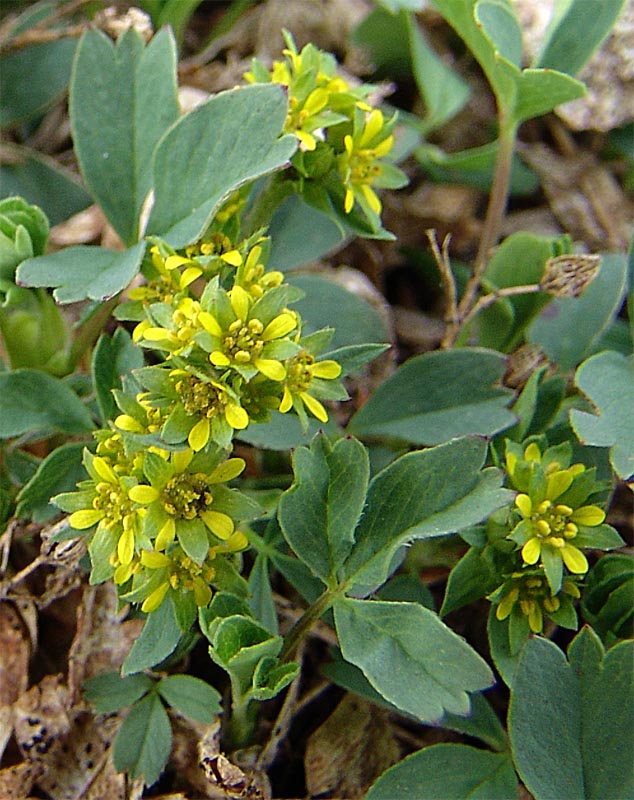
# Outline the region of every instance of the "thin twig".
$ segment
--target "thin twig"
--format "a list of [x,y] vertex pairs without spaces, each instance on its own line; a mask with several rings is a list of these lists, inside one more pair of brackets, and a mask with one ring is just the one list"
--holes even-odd
[[451,267],[449,255],[449,245],[452,237],[448,233],[443,240],[441,249],[438,244],[436,230],[427,228],[426,233],[439,271],[445,299],[445,311],[444,318],[447,328],[441,347],[445,346],[445,339],[454,336],[454,332],[458,322],[457,289],[455,279]]
[[[66,4],[61,6],[55,10],[43,20],[22,33],[12,38],[8,38],[0,47],[0,55],[20,50],[32,45],[68,38],[78,37],[85,31],[90,23],[84,22],[56,30],[50,30],[50,25],[73,13],[92,0],[71,0]],[[3,31],[0,35],[0,41],[10,34],[10,26],[7,31]],[[10,23],[13,25],[14,19]]]
[[479,313],[492,305],[500,299],[507,297],[520,295],[531,294],[542,291],[540,284],[526,284],[514,286],[505,287],[480,297],[464,317],[460,320],[460,324],[463,326],[469,322]]
[[280,744],[287,736],[297,705],[297,701],[301,680],[301,668],[303,664],[306,641],[304,640],[299,645],[296,659],[300,667],[299,673],[289,686],[287,693],[270,735],[258,757],[256,767],[260,772],[266,772],[276,758]]

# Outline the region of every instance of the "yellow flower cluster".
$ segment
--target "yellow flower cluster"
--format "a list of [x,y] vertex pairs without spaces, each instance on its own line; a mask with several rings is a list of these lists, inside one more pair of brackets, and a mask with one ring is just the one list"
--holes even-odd
[[488,598],[496,605],[495,613],[498,620],[508,620],[512,631],[542,633],[545,617],[549,617],[557,624],[574,629],[578,625],[573,603],[580,595],[577,583],[590,568],[583,548],[606,550],[621,546],[622,540],[614,529],[604,523],[605,513],[601,507],[587,500],[600,497],[603,486],[596,479],[596,470],[579,463],[572,464],[572,446],[566,443],[549,447],[543,438],[535,438],[522,445],[507,441],[506,456],[506,470],[511,487],[518,491],[509,519],[510,533],[508,529],[502,534],[516,547],[510,553],[504,581]]
[[334,57],[308,44],[299,53],[291,36],[286,32],[285,61],[275,61],[269,70],[256,58],[244,78],[250,82],[273,82],[282,84],[288,91],[289,107],[284,130],[297,136],[300,148],[292,163],[301,178],[319,182],[334,203],[342,205],[346,215],[351,213],[355,203],[371,222],[376,223],[381,210],[381,204],[375,188],[397,188],[406,184],[406,177],[398,168],[384,159],[392,149],[394,142],[393,132],[397,116],[386,119],[380,110],[372,108],[368,101],[373,88],[367,85],[353,86],[338,73]]

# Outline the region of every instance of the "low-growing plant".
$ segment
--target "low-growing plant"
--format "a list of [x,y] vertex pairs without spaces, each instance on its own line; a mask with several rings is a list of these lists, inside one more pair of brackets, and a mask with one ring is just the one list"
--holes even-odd
[[[99,714],[130,708],[113,745],[114,766],[153,785],[169,760],[172,735],[165,703],[187,717],[210,724],[222,710],[222,742],[227,753],[262,742],[260,708],[301,677],[305,642],[319,619],[331,626],[338,644],[325,671],[330,681],[410,718],[473,736],[483,744],[437,744],[413,753],[378,777],[367,798],[517,797],[518,776],[535,798],[631,797],[632,564],[623,542],[605,516],[616,484],[633,479],[631,309],[627,356],[605,345],[625,296],[634,255],[577,253],[569,237],[516,232],[499,243],[520,124],[584,93],[575,75],[608,32],[623,3],[608,3],[591,38],[578,38],[568,61],[565,45],[586,15],[584,2],[569,2],[552,25],[535,64],[523,69],[520,24],[505,0],[436,0],[434,5],[479,63],[496,99],[497,137],[472,163],[492,166],[489,202],[477,256],[467,277],[449,258],[449,242],[429,233],[446,307],[442,347],[403,362],[350,416],[344,409],[349,387],[388,346],[379,325],[375,341],[364,342],[342,313],[343,338],[324,319],[319,286],[290,269],[323,253],[319,237],[393,239],[382,223],[381,190],[403,187],[407,178],[391,156],[402,129],[397,112],[378,107],[374,87],[343,78],[334,57],[285,33],[286,50],[271,66],[255,58],[240,87],[218,94],[184,115],[177,104],[176,41],[167,27],[146,42],[130,27],[114,43],[97,29],[84,32],[74,54],[69,106],[75,153],[86,185],[121,241],[121,249],[79,245],[47,253],[48,220],[40,209],[17,196],[0,202],[0,328],[5,358],[0,376],[0,512],[4,526],[13,518],[45,523],[66,513],[55,539],[80,539],[87,545],[90,584],[114,582],[121,603],[146,623],[118,673],[98,674],[85,684],[85,696]],[[425,116],[406,120],[419,163],[451,166],[425,138],[459,111],[468,96],[466,86],[423,40],[408,2],[384,1],[375,15],[407,34],[408,56],[425,105]],[[455,555],[439,615],[418,576],[427,543],[447,542]],[[479,652],[442,619],[476,602],[488,605],[488,652]],[[210,660],[228,674],[227,697],[193,675],[168,673],[205,638]],[[255,453],[291,451],[293,477],[246,466]],[[274,588],[285,587],[306,604],[291,629],[280,626]],[[496,682],[494,668],[511,693],[506,730],[483,693]],[[83,303],[75,326],[59,306]],[[146,2],[158,20],[176,5]],[[351,294],[338,286],[334,294],[344,310]],[[371,41],[375,16],[356,35]]]

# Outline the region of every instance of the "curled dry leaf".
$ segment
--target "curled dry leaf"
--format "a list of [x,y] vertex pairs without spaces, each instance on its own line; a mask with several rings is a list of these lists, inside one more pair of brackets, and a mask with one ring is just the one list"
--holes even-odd
[[44,768],[41,763],[23,762],[0,770],[0,797],[15,800],[26,800],[30,794],[35,781],[42,775]]
[[304,760],[307,789],[311,797],[320,796],[361,798],[375,779],[399,759],[400,751],[390,727],[386,712],[354,695],[347,694],[329,718],[309,737]]
[[68,713],[68,688],[63,684],[61,675],[46,675],[42,681],[21,695],[14,704],[14,723],[15,735],[20,751],[25,759],[39,760],[50,750],[54,743],[67,734],[71,724]]
[[208,783],[206,796],[215,800],[271,800],[271,788],[265,775],[247,766],[238,766],[221,752],[219,748],[220,721],[216,721],[209,726],[204,737],[200,741],[198,745],[198,758],[201,771]]
[[31,653],[32,641],[22,616],[13,602],[0,602],[0,651],[3,657],[0,661],[0,706],[9,705],[15,702],[26,689],[28,684],[28,669]]
[[612,250],[623,251],[627,250],[631,221],[631,205],[613,175],[590,152],[576,152],[568,156],[560,155],[542,143],[522,147],[521,156],[538,175],[551,208],[564,229],[570,232],[573,239],[585,242],[590,249],[600,251]]
[[119,611],[116,587],[111,582],[97,586],[86,586],[77,613],[77,631],[69,652],[69,688],[73,702],[78,702],[82,683],[100,672],[118,670],[141,631],[143,620],[124,620],[127,610]]

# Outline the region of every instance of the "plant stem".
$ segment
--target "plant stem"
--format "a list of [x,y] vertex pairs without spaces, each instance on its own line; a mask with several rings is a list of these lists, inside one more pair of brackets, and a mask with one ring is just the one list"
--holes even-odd
[[334,591],[329,589],[324,592],[304,613],[297,621],[291,629],[286,637],[285,643],[280,654],[280,661],[289,661],[292,657],[296,649],[307,634],[314,623],[331,607],[341,590]]
[[71,372],[75,369],[87,350],[91,347],[98,338],[110,317],[113,310],[119,301],[119,294],[98,307],[96,310],[81,327],[71,346],[68,358],[68,371]]
[[443,342],[443,347],[452,347],[466,319],[471,317],[474,304],[487,263],[490,250],[498,241],[500,229],[506,209],[517,130],[517,124],[503,108],[498,111],[499,125],[498,150],[487,212],[473,272],[466,286],[458,307],[458,323],[449,330]]

